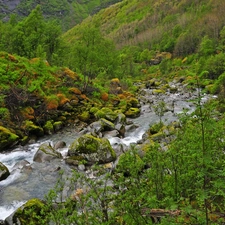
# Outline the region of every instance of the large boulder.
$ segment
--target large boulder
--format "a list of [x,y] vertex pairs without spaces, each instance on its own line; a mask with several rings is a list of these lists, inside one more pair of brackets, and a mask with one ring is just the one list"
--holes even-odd
[[75,140],[70,146],[68,152],[68,156],[78,158],[85,161],[88,164],[93,164],[97,163],[102,164],[110,162],[115,160],[116,158],[116,154],[107,138],[97,138],[90,134],[84,134],[84,135]]
[[33,161],[38,162],[49,162],[53,160],[54,159],[58,158],[62,158],[62,155],[58,152],[48,143],[43,143],[39,148],[35,155],[34,156]]
[[5,165],[0,162],[0,181],[1,181],[7,178],[10,174],[9,170],[8,169]]
[[12,133],[11,131],[4,127],[0,126],[0,151],[5,149],[7,147],[14,146],[12,145],[16,144],[19,138],[16,134]]

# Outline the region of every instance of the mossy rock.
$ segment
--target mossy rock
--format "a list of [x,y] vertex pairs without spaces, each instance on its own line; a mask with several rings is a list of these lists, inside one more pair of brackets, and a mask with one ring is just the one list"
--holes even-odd
[[54,130],[57,131],[61,130],[63,127],[63,122],[61,121],[57,121],[53,123]]
[[169,87],[170,93],[176,93],[178,90],[179,89],[175,86],[171,86]]
[[82,156],[84,160],[88,162],[93,164],[98,163],[105,163],[110,162],[116,159],[116,155],[115,152],[111,146],[109,141],[105,138],[101,138],[93,137],[95,136],[89,134],[85,134],[74,141],[70,146],[68,152],[68,156]]
[[94,115],[99,109],[96,107],[91,107],[89,111],[89,113],[90,113]]
[[103,127],[105,131],[110,130],[114,130],[115,128],[114,122],[113,124],[111,121],[110,121],[106,119],[102,118],[100,119],[102,126],[103,124]]
[[165,90],[161,89],[154,89],[153,92],[154,95],[160,94],[164,94],[165,92]]
[[117,125],[118,123],[121,124],[125,124],[126,122],[126,115],[120,111],[115,112],[119,115],[118,116],[116,121]]
[[45,134],[49,134],[49,135],[54,133],[54,127],[52,121],[47,121],[43,127]]
[[8,129],[4,127],[0,126],[0,151],[5,149],[7,147],[14,146],[12,145],[16,144],[19,139],[19,136],[18,136],[12,132]]
[[68,165],[73,166],[77,166],[81,164],[87,165],[87,162],[83,156],[70,156],[66,158],[65,161]]
[[24,136],[20,141],[20,144],[23,146],[27,144],[29,142],[30,138],[28,136]]
[[132,97],[127,100],[127,101],[130,106],[136,108],[138,108],[140,104],[137,98]]
[[18,209],[16,211],[14,215],[13,216],[13,224],[28,225],[34,224],[37,225],[42,225],[45,220],[45,213],[46,215],[45,209],[45,205],[41,200],[34,198],[35,199],[31,199]]
[[149,87],[155,86],[156,79],[153,78],[153,79],[147,81],[145,85],[146,87],[147,88],[151,88]]
[[140,109],[138,108],[134,108],[132,107],[128,109],[125,113],[126,116],[131,118],[135,118],[139,116],[140,114]]
[[103,108],[99,110],[94,114],[97,119],[99,119],[103,118],[108,120],[112,122],[114,122],[116,119],[118,115],[113,111],[112,110],[112,109],[105,107],[103,107]]
[[159,141],[164,138],[165,138],[165,133],[161,131],[159,132],[154,134],[150,136],[150,139],[154,141]]
[[83,112],[78,116],[79,120],[83,121],[81,122],[85,122],[89,121],[90,117],[90,115],[88,111],[85,111]]
[[26,132],[27,133],[30,135],[34,135],[38,137],[40,137],[44,135],[44,131],[42,127],[36,125],[31,121],[25,121],[25,126],[24,124],[23,128]]
[[5,165],[0,162],[0,181],[1,181],[7,178],[10,174],[9,170],[8,169]]
[[36,162],[47,162],[45,161],[49,162],[53,160],[53,159],[57,159],[57,158],[61,159],[62,157],[62,155],[58,152],[48,143],[43,143],[39,148],[35,155],[34,156],[33,160]]
[[163,125],[163,124],[159,122],[160,123],[156,123],[152,125],[149,129],[149,131],[152,135],[157,133],[162,129]]

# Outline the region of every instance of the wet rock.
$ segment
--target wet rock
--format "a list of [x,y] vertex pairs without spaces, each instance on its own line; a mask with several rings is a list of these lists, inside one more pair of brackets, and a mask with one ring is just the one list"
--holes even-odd
[[0,181],[1,181],[7,178],[10,174],[9,170],[8,169],[4,164],[0,162]]
[[115,137],[119,137],[120,133],[116,130],[112,130],[114,131],[107,131],[103,133],[103,137],[106,138]]
[[122,124],[117,124],[115,127],[115,128],[119,133],[121,137],[124,137],[125,135],[126,130],[124,125]]
[[30,168],[31,167],[30,163],[26,160],[22,160],[18,162],[14,165],[13,169],[18,169],[22,170],[24,168]]
[[48,143],[45,143],[41,145],[38,150],[34,156],[33,160],[36,162],[49,162],[53,160],[54,159],[58,158],[62,158],[62,155],[58,152]]
[[110,121],[106,119],[102,118],[100,119],[102,120],[100,120],[103,126],[105,131],[110,130],[114,130],[115,128],[114,122],[113,124],[111,121]]
[[99,120],[97,121],[96,121],[92,123],[91,123],[89,127],[90,127],[90,132],[95,132],[93,133],[99,134],[102,130],[103,132],[104,128],[103,123]]
[[78,164],[78,169],[81,171],[85,171],[85,165],[81,164],[79,166]]
[[131,132],[137,129],[138,127],[138,126],[132,123],[130,124],[126,126],[125,125],[125,129],[127,132]]
[[125,124],[126,122],[126,118],[125,114],[121,113],[118,113],[117,118],[115,122],[115,124]]
[[66,143],[63,141],[58,141],[54,146],[54,148],[55,150],[66,147]]

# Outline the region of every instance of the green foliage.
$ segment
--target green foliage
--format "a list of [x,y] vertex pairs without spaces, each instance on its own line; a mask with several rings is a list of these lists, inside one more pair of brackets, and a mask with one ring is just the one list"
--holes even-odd
[[18,23],[12,23],[12,20],[7,23],[0,26],[0,29],[2,29],[2,34],[0,40],[0,46],[1,50],[20,55],[29,58],[29,59],[37,57],[46,58],[49,62],[53,62],[53,55],[59,53],[62,41],[59,40],[59,36],[61,35],[61,29],[56,22],[52,21],[46,22],[42,14],[41,7],[38,5],[30,14],[30,15]]
[[217,79],[223,72],[224,74],[225,68],[225,57],[224,53],[221,52],[221,53],[214,55],[210,56],[207,60],[202,59],[201,64],[202,62],[201,71],[206,70],[204,71],[208,71],[208,75],[205,77],[211,79]]
[[205,37],[203,37],[201,42],[200,45],[199,50],[199,54],[204,57],[207,57],[213,54],[214,52],[215,54],[215,44],[213,40],[208,38],[206,35]]
[[86,27],[81,27],[77,30],[78,34],[78,39],[73,46],[73,49],[68,59],[73,60],[69,62],[70,67],[74,69],[78,72],[83,74],[84,78],[83,79],[83,90],[86,90],[87,86],[90,84],[93,79],[97,77],[100,73],[104,72],[108,77],[113,76],[114,72],[117,68],[117,59],[114,45],[111,41],[104,38],[101,34],[99,28],[95,27],[90,27],[84,26]]
[[160,125],[162,122],[162,118],[166,111],[166,103],[163,101],[159,101],[159,103],[155,106],[154,107],[155,114],[159,117],[160,121]]

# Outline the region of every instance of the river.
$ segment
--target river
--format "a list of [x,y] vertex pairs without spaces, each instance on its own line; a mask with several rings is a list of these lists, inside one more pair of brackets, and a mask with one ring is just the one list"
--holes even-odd
[[[64,163],[64,160],[57,160],[52,163],[37,163],[33,162],[33,157],[41,144],[47,142],[51,143],[53,145],[58,141],[64,141],[67,147],[60,149],[61,155],[66,155],[68,147],[80,134],[75,128],[68,127],[56,134],[42,138],[35,143],[22,147],[18,147],[9,153],[0,154],[0,162],[7,166],[11,173],[9,177],[5,180],[0,182],[0,220],[4,220],[6,218],[29,199],[34,198],[38,198],[43,199],[44,195],[48,193],[49,190],[53,188],[58,178],[58,168],[65,170],[65,176],[69,175],[71,171],[70,167]],[[143,134],[148,130],[149,126],[159,121],[158,117],[153,110],[153,106],[160,100],[164,101],[169,109],[162,118],[164,123],[168,123],[178,120],[177,115],[181,113],[184,109],[193,112],[195,108],[195,104],[189,100],[196,98],[197,94],[197,90],[190,96],[182,90],[178,93],[167,93],[163,95],[158,95],[152,96],[152,89],[145,89],[145,99],[141,99],[141,114],[138,118],[130,119],[137,128],[134,130],[127,132],[124,138],[108,138],[112,146],[120,143],[129,147],[130,143],[135,143],[141,139]],[[206,95],[201,98],[205,102],[210,97]],[[152,99],[150,102],[145,100]],[[173,105],[173,109],[171,109],[171,105]],[[23,164],[23,172],[21,170]]]

